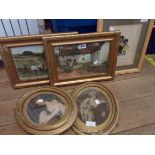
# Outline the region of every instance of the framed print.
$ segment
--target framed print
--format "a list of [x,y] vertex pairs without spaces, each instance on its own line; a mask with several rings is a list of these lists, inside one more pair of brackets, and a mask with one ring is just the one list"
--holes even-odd
[[99,27],[98,31],[121,31],[121,34],[119,46],[117,59],[116,70],[116,74],[123,74],[128,73],[139,72],[141,69],[143,64],[144,58],[147,48],[151,33],[152,32],[153,20],[141,19],[105,19],[103,20],[99,20],[98,23],[98,27]]
[[27,132],[33,134],[60,134],[66,130],[71,127],[76,118],[77,114],[77,107],[72,97],[61,89],[52,87],[45,87],[43,88],[35,89],[27,93],[22,97],[21,97],[16,106],[16,115],[17,121],[22,128]]
[[73,128],[78,134],[109,134],[114,128],[117,124],[118,119],[119,115],[119,110],[117,101],[115,97],[109,89],[102,85],[97,83],[91,82],[93,83],[86,83],[76,88],[73,92],[73,99],[74,99],[76,103],[78,108],[78,112],[77,117],[74,123]]
[[43,35],[23,36],[4,38],[0,38],[1,50],[1,51],[3,58],[4,63],[10,79],[11,83],[14,88],[18,88],[31,86],[38,85],[48,84],[49,82],[48,72],[47,67],[45,56],[44,47],[42,38],[43,36],[66,35],[71,33],[62,33],[58,34],[49,34]]
[[48,61],[49,74],[51,79],[51,84],[55,86],[69,85],[74,84],[90,81],[109,80],[113,78],[114,74],[116,59],[116,54],[119,40],[120,32],[108,32],[106,33],[97,33],[81,34],[77,34],[65,36],[61,36],[43,37],[45,48],[46,46],[46,57]]

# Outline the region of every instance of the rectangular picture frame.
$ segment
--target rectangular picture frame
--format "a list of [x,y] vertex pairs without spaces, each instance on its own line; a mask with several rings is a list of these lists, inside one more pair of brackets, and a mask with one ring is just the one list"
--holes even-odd
[[[133,34],[135,37],[133,35],[133,39],[132,40],[132,36],[129,36],[133,43],[129,44],[132,45],[128,47],[129,49],[133,54],[130,54],[132,58],[130,59],[134,62],[132,64],[128,65],[124,65],[120,63],[120,66],[116,66],[116,70],[115,75],[131,73],[140,72],[143,66],[145,55],[149,41],[151,34],[154,21],[153,19],[98,19],[97,24],[97,30],[98,32],[111,31],[116,31],[120,30],[121,32],[124,36],[126,35],[127,37],[123,37],[126,38],[129,42],[128,37],[126,32],[125,33],[125,29],[129,28],[128,30],[128,34]],[[118,55],[117,63],[119,63],[119,59],[120,59],[125,62],[125,56],[123,55],[124,58],[122,59],[120,55]],[[136,35],[135,36],[136,32],[138,35]]]
[[[47,63],[48,67],[51,84],[53,86],[63,86],[77,84],[85,82],[94,81],[110,80],[114,78],[117,53],[118,44],[119,42],[120,32],[104,32],[100,33],[77,34],[76,34],[64,36],[59,36],[43,37],[44,42],[44,46],[47,47],[45,51],[48,64]],[[98,60],[98,67],[96,64],[92,66],[92,60],[94,63],[96,62],[91,59],[95,57],[94,55],[99,53],[99,54],[103,53],[106,56],[101,58],[105,58],[108,60]],[[105,54],[107,50],[108,49],[101,50],[102,45],[108,45],[109,47],[108,55]],[[103,65],[104,67],[104,63],[105,61],[107,65],[107,69],[106,67],[102,68]],[[98,47],[100,51],[94,50],[94,49]],[[82,59],[83,55],[84,57],[82,61]],[[73,68],[70,70],[71,66]],[[83,61],[84,59],[84,62],[80,62]],[[69,65],[72,64],[72,66]],[[104,71],[105,68],[106,71]],[[96,60],[98,59],[97,57]],[[103,69],[103,73],[102,72]]]
[[[11,84],[13,88],[21,88],[40,85],[49,84],[49,79],[47,67],[47,64],[44,51],[45,47],[44,48],[42,37],[49,36],[62,35],[75,34],[78,32],[71,32],[69,33],[62,33],[44,34],[38,35],[24,36],[6,37],[0,38],[0,50],[6,70],[8,74],[10,81]],[[31,49],[32,50],[34,51],[32,53]]]

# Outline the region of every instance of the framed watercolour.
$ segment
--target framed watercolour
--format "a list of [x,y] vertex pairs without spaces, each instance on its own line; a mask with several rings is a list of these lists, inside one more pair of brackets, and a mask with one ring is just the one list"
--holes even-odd
[[76,88],[73,92],[73,99],[74,99],[76,103],[78,108],[78,112],[77,117],[74,123],[73,128],[78,134],[109,134],[114,128],[117,124],[118,119],[119,115],[119,110],[116,98],[115,97],[108,88],[105,87],[100,84],[96,83],[92,82],[94,83],[86,83]]
[[[44,49],[42,37],[45,36],[64,35],[71,34],[69,33],[62,33],[58,34],[49,34],[43,35],[23,36],[4,38],[0,38],[1,49],[2,57],[3,55],[3,60],[9,76],[11,83],[14,88],[18,88],[31,86],[38,85],[48,84],[49,80],[47,66],[46,62]],[[74,33],[72,34],[76,33],[78,32],[72,32]]]
[[77,114],[77,107],[72,97],[62,90],[58,88],[50,87],[35,89],[30,92],[26,93],[23,97],[22,96],[16,105],[16,115],[17,121],[22,128],[27,132],[33,134],[60,134],[66,130],[71,127],[76,118]]
[[115,67],[116,59],[116,54],[119,40],[120,32],[108,32],[106,33],[98,33],[80,34],[76,34],[64,36],[59,36],[43,37],[44,43],[45,48],[46,46],[46,56],[48,64],[49,73],[51,80],[51,84],[55,86],[69,85],[74,84],[91,81],[108,80],[112,79],[114,76]]
[[116,68],[116,74],[123,74],[128,73],[139,72],[141,69],[143,64],[144,58],[147,48],[151,33],[152,32],[153,20],[141,19],[109,19],[101,20],[102,19],[98,20],[98,32],[105,31],[121,31],[120,43],[119,44],[118,54]]

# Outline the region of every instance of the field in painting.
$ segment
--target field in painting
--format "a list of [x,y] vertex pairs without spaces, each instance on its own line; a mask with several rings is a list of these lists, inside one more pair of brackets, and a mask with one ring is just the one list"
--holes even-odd
[[17,70],[19,77],[21,80],[34,79],[46,77],[45,78],[47,77],[47,69],[45,61],[45,59],[42,53],[38,54],[14,54],[13,56],[14,60]]

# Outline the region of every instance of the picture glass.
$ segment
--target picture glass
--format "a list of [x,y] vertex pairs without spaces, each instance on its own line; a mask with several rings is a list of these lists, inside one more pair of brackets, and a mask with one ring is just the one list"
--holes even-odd
[[63,80],[63,79],[76,78],[84,76],[89,76],[94,75],[100,73],[106,73],[108,68],[108,59],[110,48],[110,42],[106,41],[108,42],[99,42],[82,44],[78,44],[66,45],[58,46],[54,47],[54,49],[56,57],[57,65],[58,79]]
[[84,89],[78,96],[76,102],[77,102],[78,110],[78,118],[87,126],[96,126],[102,124],[107,118],[109,114],[110,110],[110,109],[107,97],[99,90],[89,87],[91,88]]
[[27,114],[31,121],[37,124],[41,124],[43,125],[55,123],[61,120],[64,115],[65,111],[65,106],[63,102],[60,97],[57,96],[53,94],[49,93],[50,94],[46,93],[48,94],[42,94],[38,95],[31,99],[27,105]]
[[117,66],[130,65],[132,65],[134,62],[135,56],[137,49],[139,41],[142,28],[142,24],[136,24],[132,25],[127,25],[117,26],[113,26],[113,30],[117,30],[121,31],[121,35],[120,39],[118,55],[117,62]]
[[22,80],[31,80],[36,79],[47,78],[48,76],[47,68],[45,60],[45,56],[44,47],[40,45],[34,45],[32,46],[28,46],[14,47],[10,48],[13,59],[15,64],[19,79]]
[[135,68],[135,67],[137,68],[140,59],[144,44],[148,28],[149,24],[149,20],[133,19],[104,19],[103,22],[103,31],[120,31],[121,33],[120,41],[119,46],[117,61],[116,68],[117,71]]

